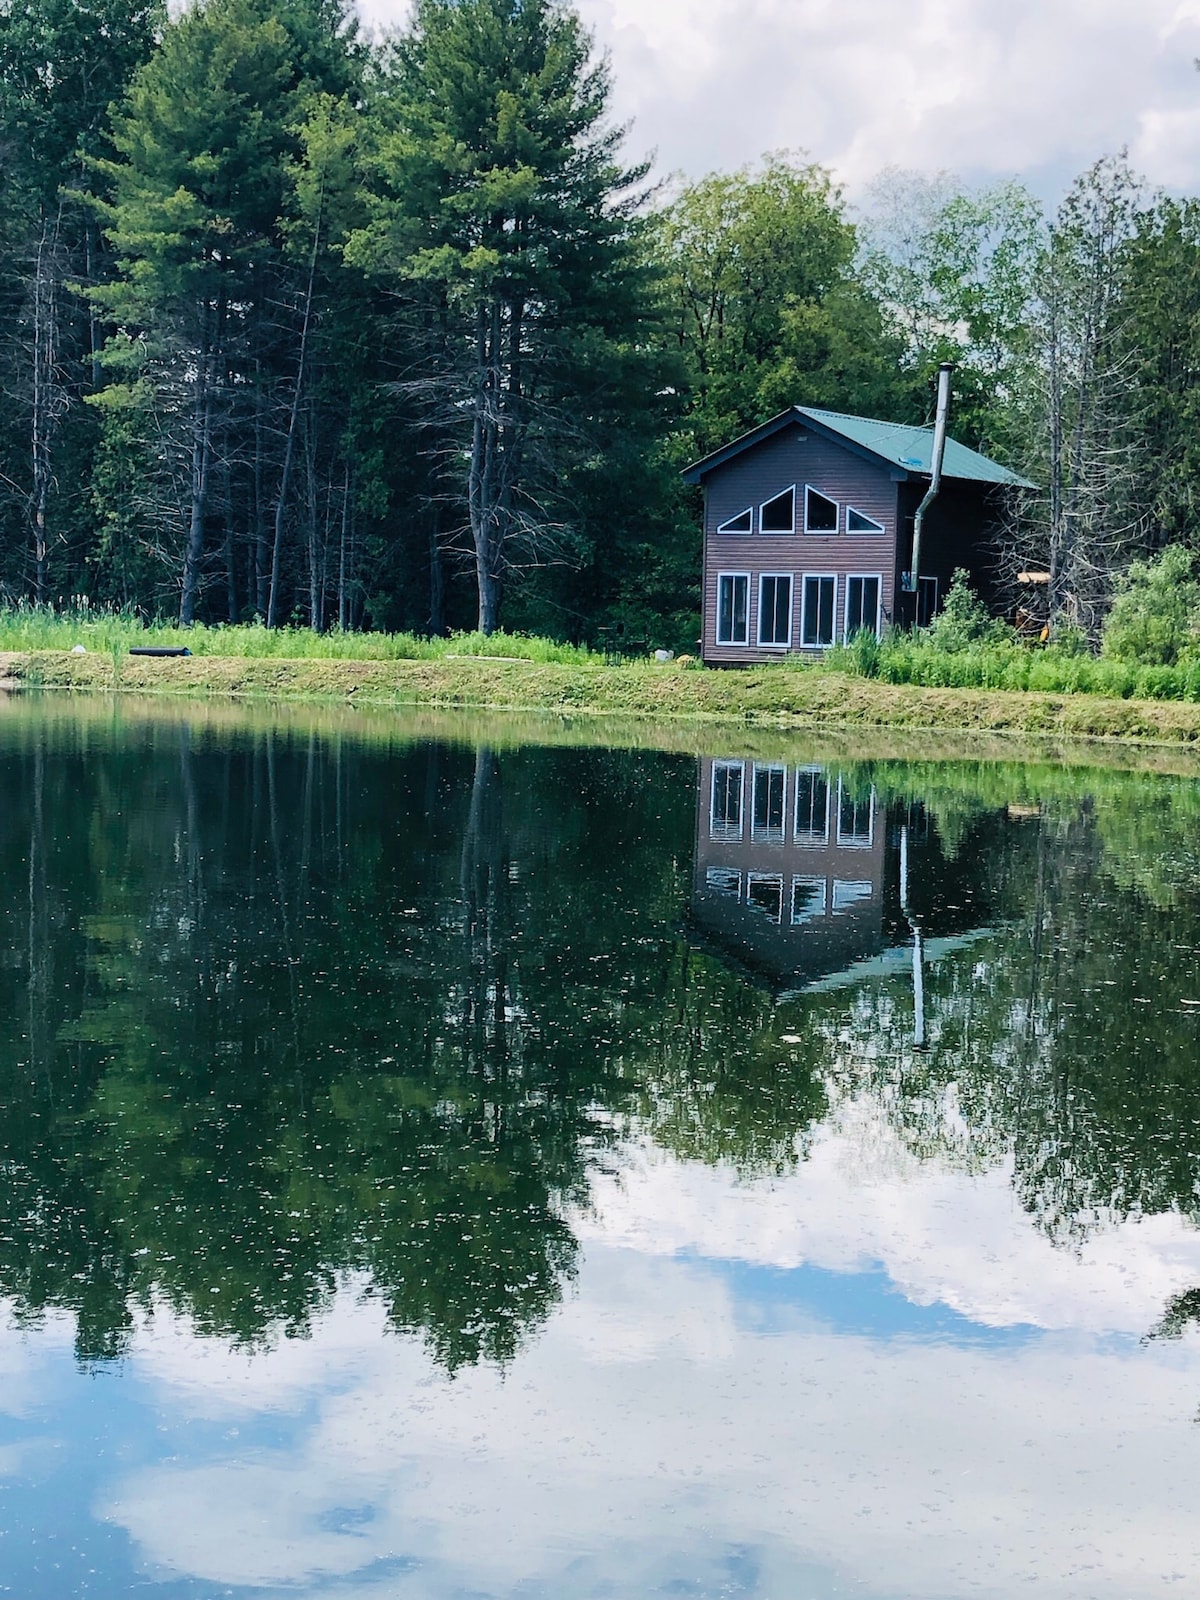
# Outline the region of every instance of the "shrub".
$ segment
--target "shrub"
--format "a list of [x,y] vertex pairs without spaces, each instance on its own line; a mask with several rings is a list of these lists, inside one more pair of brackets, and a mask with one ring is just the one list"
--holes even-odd
[[1188,655],[1200,653],[1200,581],[1197,577],[1195,558],[1181,546],[1170,546],[1152,561],[1135,561],[1122,579],[1103,632],[1102,654],[1113,660],[1134,663],[1146,668],[1172,666]]
[[1011,637],[1011,631],[1003,621],[993,618],[982,601],[972,588],[967,571],[959,568],[955,572],[942,609],[926,631],[931,642],[941,651],[949,653],[964,652],[981,643],[999,643]]

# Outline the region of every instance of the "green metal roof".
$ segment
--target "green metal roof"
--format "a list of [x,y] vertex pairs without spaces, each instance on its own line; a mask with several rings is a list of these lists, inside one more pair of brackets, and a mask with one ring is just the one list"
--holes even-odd
[[[877,460],[904,473],[931,475],[933,428],[896,424],[815,408],[793,406],[682,471],[685,482],[700,483],[709,472],[788,426],[807,424],[820,434],[844,441],[848,448],[860,455]],[[1000,464],[948,437],[946,443],[943,465],[944,477],[994,485],[1032,489],[1038,487]]]
[[[934,432],[932,428],[896,424],[797,405],[796,412],[858,444],[897,467],[926,474],[932,471],[932,449]],[[950,478],[1017,487],[1034,488],[1033,484],[991,459],[947,437],[942,474]]]

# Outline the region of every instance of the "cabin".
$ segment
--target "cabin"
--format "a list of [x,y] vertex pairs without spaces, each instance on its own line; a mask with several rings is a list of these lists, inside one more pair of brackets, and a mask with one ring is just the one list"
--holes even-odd
[[991,570],[995,534],[1011,494],[1034,486],[998,463],[946,437],[940,490],[925,514],[916,589],[908,589],[916,511],[930,486],[935,431],[796,405],[684,470],[684,480],[704,490],[704,558],[701,654],[712,665],[747,665],[789,654],[818,653],[864,629],[879,636],[888,624],[925,626],[939,610],[955,569],[966,568],[984,600],[997,609],[1000,601]]
[[933,960],[981,937],[993,922],[988,890],[975,881],[970,861],[946,856],[935,824],[918,801],[886,804],[860,772],[818,764],[705,757],[698,762],[693,883],[688,920],[690,938],[778,1000],[815,988],[840,986]]

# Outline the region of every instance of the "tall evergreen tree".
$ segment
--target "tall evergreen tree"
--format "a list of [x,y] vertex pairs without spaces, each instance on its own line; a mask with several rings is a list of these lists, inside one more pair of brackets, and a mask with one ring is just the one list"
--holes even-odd
[[505,583],[518,570],[577,557],[578,510],[564,482],[564,460],[595,452],[597,419],[610,413],[614,396],[612,358],[619,349],[638,359],[649,309],[645,275],[636,251],[638,187],[644,171],[620,163],[621,130],[606,124],[610,77],[573,9],[552,0],[418,0],[409,29],[393,44],[373,166],[374,193],[369,224],[350,239],[348,255],[393,284],[407,303],[410,329],[419,335],[421,370],[410,390],[419,400],[431,443],[450,463],[466,460],[458,485],[477,588],[479,629],[488,634],[498,626]]

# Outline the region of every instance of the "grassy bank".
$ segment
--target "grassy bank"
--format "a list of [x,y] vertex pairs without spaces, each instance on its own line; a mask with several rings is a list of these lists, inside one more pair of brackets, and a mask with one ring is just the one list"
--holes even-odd
[[916,730],[921,732],[1020,735],[1061,740],[1100,739],[1200,748],[1200,704],[1043,693],[924,688],[822,670],[775,667],[723,673],[647,663],[607,667],[594,656],[568,662],[474,657],[450,651],[433,660],[201,656],[173,659],[132,658],[116,649],[107,655],[36,651],[0,655],[0,678],[15,686],[339,701],[364,705],[545,712],[561,715],[691,721],[781,730],[811,727]]

